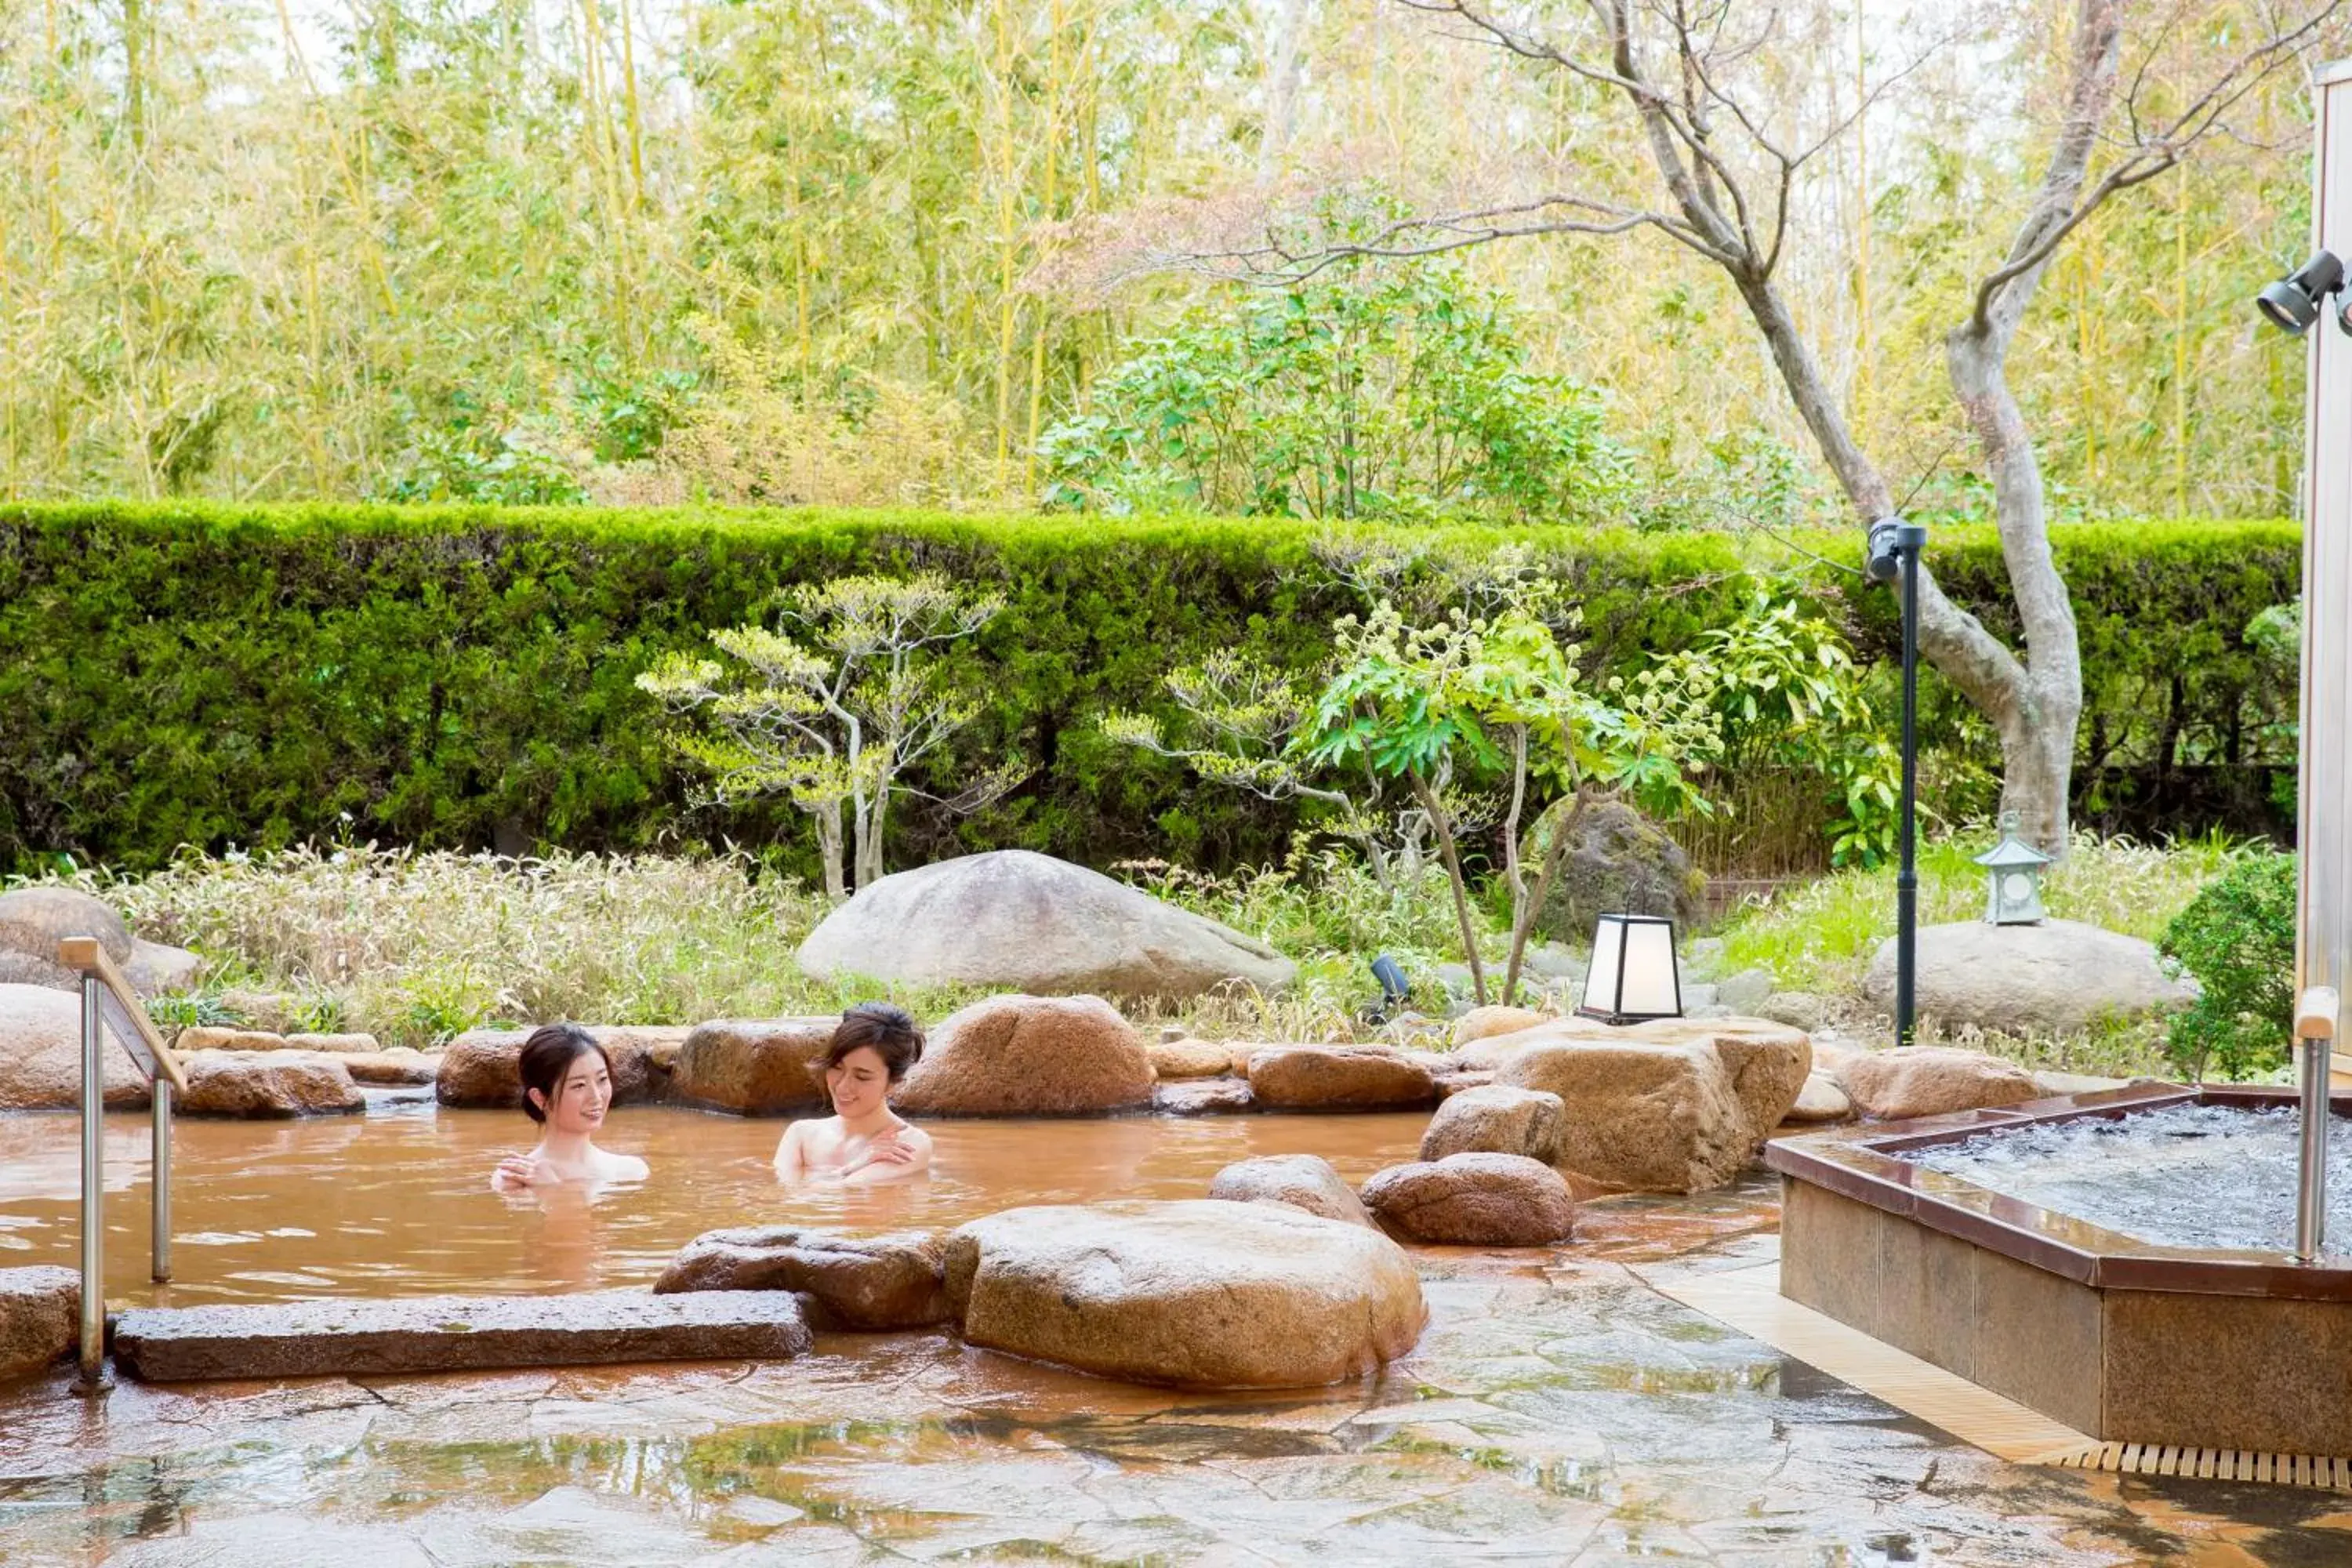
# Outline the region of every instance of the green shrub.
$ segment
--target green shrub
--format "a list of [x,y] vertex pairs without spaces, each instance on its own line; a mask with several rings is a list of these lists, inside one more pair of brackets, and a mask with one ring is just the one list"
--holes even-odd
[[[980,518],[908,511],[99,505],[0,506],[0,866],[61,853],[134,868],[166,863],[177,846],[262,847],[349,837],[428,847],[612,849],[687,841],[787,847],[789,868],[812,871],[802,826],[785,804],[701,812],[663,748],[655,701],[634,680],[665,653],[699,648],[709,629],[757,619],[778,590],[859,573],[934,572],[1005,599],[1004,612],[948,662],[982,707],[917,785],[945,797],[982,770],[1021,763],[1025,781],[1003,800],[965,819],[913,804],[892,826],[894,864],[1006,845],[1040,848],[1094,864],[1153,855],[1211,869],[1278,861],[1314,808],[1202,788],[1181,762],[1143,755],[1101,731],[1110,712],[1176,713],[1162,677],[1223,648],[1302,673],[1328,659],[1328,626],[1364,603],[1315,552],[1324,526],[1285,520]],[[2087,665],[2086,755],[2258,761],[2262,723],[2294,702],[2244,640],[2255,613],[2295,595],[2300,542],[2292,525],[2211,523],[2059,529],[2058,557],[2074,586]],[[1518,542],[1581,610],[1585,672],[1628,673],[1735,617],[1759,575],[1799,566],[1806,604],[1851,631],[1859,662],[1884,663],[1895,643],[1890,599],[1764,542],[1716,533],[1359,525],[1353,531],[1471,556]],[[1929,549],[1948,594],[1999,626],[2005,584],[1990,530],[1940,529]],[[1930,740],[1990,754],[1932,680]],[[1853,558],[1857,539],[1844,533],[1797,541],[1833,561]]]
[[2200,1079],[2210,1067],[2225,1078],[2241,1079],[2270,1072],[2285,1063],[2292,1031],[2296,912],[2296,862],[2293,856],[2263,853],[2245,857],[2208,886],[2167,926],[2159,950],[2197,979],[2203,991],[2199,1000],[2171,1019],[2166,1047],[2172,1061],[2187,1075]]

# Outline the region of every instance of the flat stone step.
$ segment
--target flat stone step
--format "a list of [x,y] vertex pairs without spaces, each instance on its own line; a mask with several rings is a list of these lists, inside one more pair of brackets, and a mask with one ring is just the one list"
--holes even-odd
[[277,1305],[131,1309],[121,1313],[112,1334],[116,1365],[126,1375],[150,1382],[379,1374],[691,1360],[782,1360],[805,1353],[812,1340],[798,1298],[787,1291],[709,1292],[662,1296],[627,1289],[548,1296],[451,1296],[385,1300],[319,1300]]

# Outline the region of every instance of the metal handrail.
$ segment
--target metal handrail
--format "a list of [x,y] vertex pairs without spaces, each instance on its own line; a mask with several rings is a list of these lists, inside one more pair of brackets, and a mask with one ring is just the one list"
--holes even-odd
[[182,1067],[147,1016],[142,1002],[96,937],[68,937],[58,943],[60,963],[81,973],[82,1113],[81,1266],[78,1389],[88,1394],[104,1391],[103,1177],[104,1038],[108,1024],[152,1085],[152,1275],[158,1283],[171,1279],[170,1219],[172,1101],[174,1089],[184,1094],[187,1085]]
[[2297,1002],[2294,1022],[2294,1039],[2301,1047],[2301,1115],[2295,1258],[2301,1262],[2315,1261],[2325,1238],[2332,1052],[2341,1014],[2338,992],[2332,986],[2306,988]]

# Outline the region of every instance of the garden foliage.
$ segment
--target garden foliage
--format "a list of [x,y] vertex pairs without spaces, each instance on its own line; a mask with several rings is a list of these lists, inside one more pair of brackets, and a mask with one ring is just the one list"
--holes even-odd
[[2230,1079],[2257,1076],[2285,1064],[2293,1024],[2296,908],[2296,861],[2291,855],[2261,853],[2242,858],[2203,889],[2168,924],[2159,944],[2162,952],[2196,978],[2202,990],[2198,1001],[2171,1018],[2165,1048],[2176,1067],[2190,1079],[2203,1079],[2209,1068]]
[[1532,371],[1500,294],[1468,285],[1456,268],[1441,265],[1394,266],[1351,259],[1280,290],[1250,289],[1187,315],[1167,336],[1139,343],[1090,390],[1091,410],[1046,430],[1039,446],[1049,469],[1046,504],[1123,514],[1173,507],[1330,520],[1367,518],[1609,519],[1623,509],[1632,492],[1632,456],[1603,434],[1601,399],[1587,387]]
[[[960,818],[917,799],[895,815],[894,861],[1016,844],[1099,864],[1143,853],[1213,867],[1275,859],[1318,805],[1201,789],[1191,768],[1114,740],[1100,721],[1119,710],[1180,719],[1164,678],[1223,648],[1308,677],[1329,658],[1333,624],[1366,601],[1335,569],[1328,529],[1291,521],[977,519],[905,510],[767,512],[89,504],[0,508],[0,863],[61,852],[133,868],[163,862],[178,845],[261,847],[333,837],[346,811],[357,836],[422,846],[611,848],[688,839],[803,843],[788,803],[701,810],[664,744],[658,703],[635,683],[663,654],[702,650],[711,630],[759,620],[777,592],[862,574],[935,573],[1004,605],[983,629],[941,654],[941,671],[978,703],[968,725],[909,783],[945,798],[980,773],[1018,763],[1024,782],[1000,802]],[[2250,620],[2295,594],[2300,539],[2291,524],[2214,524],[2061,528],[2055,544],[2083,625],[2093,758],[2262,762],[2264,723],[2293,708],[2293,688],[2246,643]],[[1556,527],[1385,530],[1362,525],[1350,537],[1481,558],[1518,544],[1580,612],[1582,672],[1629,676],[1738,618],[1764,574],[1796,572],[1789,591],[1844,630],[1863,664],[1883,666],[1895,644],[1892,605],[1852,577],[1723,533],[1594,531]],[[1997,623],[2005,590],[1990,531],[1948,529],[1929,547],[1946,592]],[[1972,743],[1966,713],[1930,680],[1930,741],[1953,749]],[[1817,553],[1849,560],[1858,541],[1843,535],[1801,541]]]

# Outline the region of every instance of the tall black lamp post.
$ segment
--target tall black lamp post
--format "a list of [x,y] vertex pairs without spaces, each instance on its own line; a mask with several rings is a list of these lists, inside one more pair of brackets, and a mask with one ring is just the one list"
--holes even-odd
[[1899,816],[1899,867],[1897,885],[1895,1045],[1911,1045],[1914,1031],[1917,877],[1916,868],[1916,809],[1918,571],[1927,534],[1925,526],[1890,516],[1872,522],[1868,534],[1865,571],[1870,581],[1886,583],[1900,577],[1902,637],[1901,795]]

